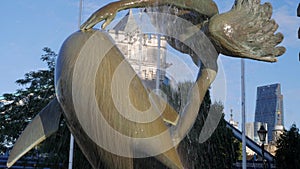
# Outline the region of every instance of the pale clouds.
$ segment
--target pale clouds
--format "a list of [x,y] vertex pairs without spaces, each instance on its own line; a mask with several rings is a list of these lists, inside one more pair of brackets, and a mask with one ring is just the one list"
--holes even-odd
[[278,31],[283,33],[284,37],[285,37],[283,42],[282,45],[291,47],[296,48],[298,48],[300,44],[297,36],[298,29],[300,25],[300,20],[296,15],[296,6],[294,11],[291,11],[291,7],[287,6],[289,5],[287,4],[285,5],[284,5],[275,10],[274,11],[273,17],[276,21],[278,23],[279,27]]

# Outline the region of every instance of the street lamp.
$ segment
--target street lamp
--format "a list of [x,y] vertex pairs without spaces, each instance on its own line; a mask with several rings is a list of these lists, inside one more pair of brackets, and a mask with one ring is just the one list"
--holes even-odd
[[266,169],[265,165],[264,156],[264,143],[266,139],[267,130],[265,129],[264,125],[261,125],[260,129],[257,131],[259,138],[262,143],[261,147],[262,151],[262,158],[263,164],[263,168]]

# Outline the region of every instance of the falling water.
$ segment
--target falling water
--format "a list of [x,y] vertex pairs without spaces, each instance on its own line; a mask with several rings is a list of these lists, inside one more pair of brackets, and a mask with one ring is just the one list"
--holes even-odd
[[[190,99],[191,91],[200,70],[201,61],[196,54],[190,47],[195,48],[202,48],[197,46],[199,43],[203,48],[206,44],[201,44],[201,41],[205,42],[205,39],[196,39],[198,42],[189,47],[181,42],[180,40],[168,35],[174,32],[175,27],[176,29],[175,35],[184,35],[189,32],[187,25],[179,24],[180,20],[171,15],[182,15],[184,19],[187,13],[181,11],[177,8],[170,6],[162,6],[164,7],[147,8],[148,13],[142,12],[135,14],[130,12],[118,22],[108,31],[112,37],[116,42],[116,44],[126,59],[131,65],[133,69],[142,81],[145,87],[150,91],[155,89],[160,91],[160,95],[164,99],[176,110],[180,117],[185,116],[186,110],[191,101]],[[210,152],[209,148],[199,143],[199,137],[201,129],[204,124],[207,117],[210,105],[209,93],[204,98],[204,103],[201,107],[196,123],[187,136],[178,146],[178,151],[181,157],[182,162],[186,168],[193,168],[196,166],[201,166],[205,168],[205,165],[199,164],[199,161],[204,162],[209,160],[198,151],[203,148],[204,153]],[[152,169],[164,168],[162,164],[153,158],[137,158],[133,159],[133,168],[154,168]],[[166,122],[166,126],[170,127],[170,134],[179,130]],[[174,146],[179,142],[175,139]],[[203,51],[205,56],[207,51]],[[123,166],[123,168],[128,168],[128,166]]]

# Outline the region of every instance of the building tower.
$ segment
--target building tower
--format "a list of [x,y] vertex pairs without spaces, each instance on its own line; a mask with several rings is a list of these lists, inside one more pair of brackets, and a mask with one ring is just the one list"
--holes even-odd
[[257,97],[256,101],[255,118],[255,122],[258,122],[267,123],[268,128],[268,132],[267,136],[269,142],[272,141],[273,134],[273,130],[274,130],[276,125],[280,125],[283,126],[284,124],[283,100],[283,96],[281,93],[281,87],[279,83],[275,84],[257,87]]
[[[120,50],[126,59],[130,64],[142,81],[148,88],[152,89],[156,88],[156,83],[157,77],[162,82],[165,76],[165,71],[167,67],[166,58],[166,48],[167,42],[165,37],[150,33],[143,33],[138,23],[138,21],[135,17],[131,9],[130,9],[128,13],[110,30],[108,32],[115,41],[116,45]],[[159,62],[159,67],[157,66]]]
[[237,129],[238,129],[238,122],[234,121],[233,116],[233,109],[230,109],[230,118],[229,123]]

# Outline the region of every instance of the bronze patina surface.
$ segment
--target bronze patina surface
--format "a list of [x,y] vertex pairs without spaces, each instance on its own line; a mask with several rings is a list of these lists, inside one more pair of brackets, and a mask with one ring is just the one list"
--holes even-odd
[[[205,94],[210,85],[214,80],[217,73],[217,57],[219,53],[229,56],[269,62],[276,62],[278,57],[285,53],[285,47],[276,46],[282,41],[283,37],[282,33],[275,33],[278,27],[275,21],[271,19],[272,9],[270,3],[260,4],[260,0],[236,0],[230,12],[219,14],[216,4],[211,0],[125,0],[110,3],[96,11],[81,27],[80,31],[73,34],[63,43],[56,66],[56,87],[57,97],[44,109],[40,113],[24,131],[11,152],[8,162],[8,168],[28,151],[58,129],[58,121],[60,114],[64,114],[69,128],[74,136],[79,146],[93,167],[100,168],[100,159],[106,164],[107,168],[116,169],[134,169],[134,163],[133,159],[136,155],[144,157],[143,154],[154,156],[165,165],[173,169],[183,169],[183,166],[175,146],[180,142],[176,139],[183,137],[188,130],[190,122],[193,121]],[[203,57],[198,56],[196,51],[193,55],[204,63],[200,70],[199,75],[192,89],[191,103],[187,106],[185,116],[179,117],[177,113],[171,106],[158,96],[152,93],[146,89],[119,50],[113,43],[112,39],[104,31],[92,29],[96,24],[104,20],[103,29],[112,21],[118,11],[131,8],[167,6],[177,7],[179,12],[171,13],[194,23],[197,28],[207,36],[216,50],[210,55]],[[189,54],[189,45],[180,40],[172,38],[167,42],[176,49]],[[149,142],[143,142],[138,139],[151,137],[159,135],[158,139],[154,139]],[[146,123],[130,120],[130,118],[143,119],[154,119]],[[111,128],[129,139],[123,139],[110,132]],[[184,29],[181,33],[182,37],[189,37]],[[132,104],[136,108],[135,112],[131,109]],[[166,24],[166,28],[170,30],[173,28]],[[200,48],[200,44],[194,43],[193,45]],[[168,131],[172,126],[174,133]],[[158,21],[153,19],[154,25]],[[109,123],[108,127],[103,124]],[[45,118],[49,119],[48,123]]]

